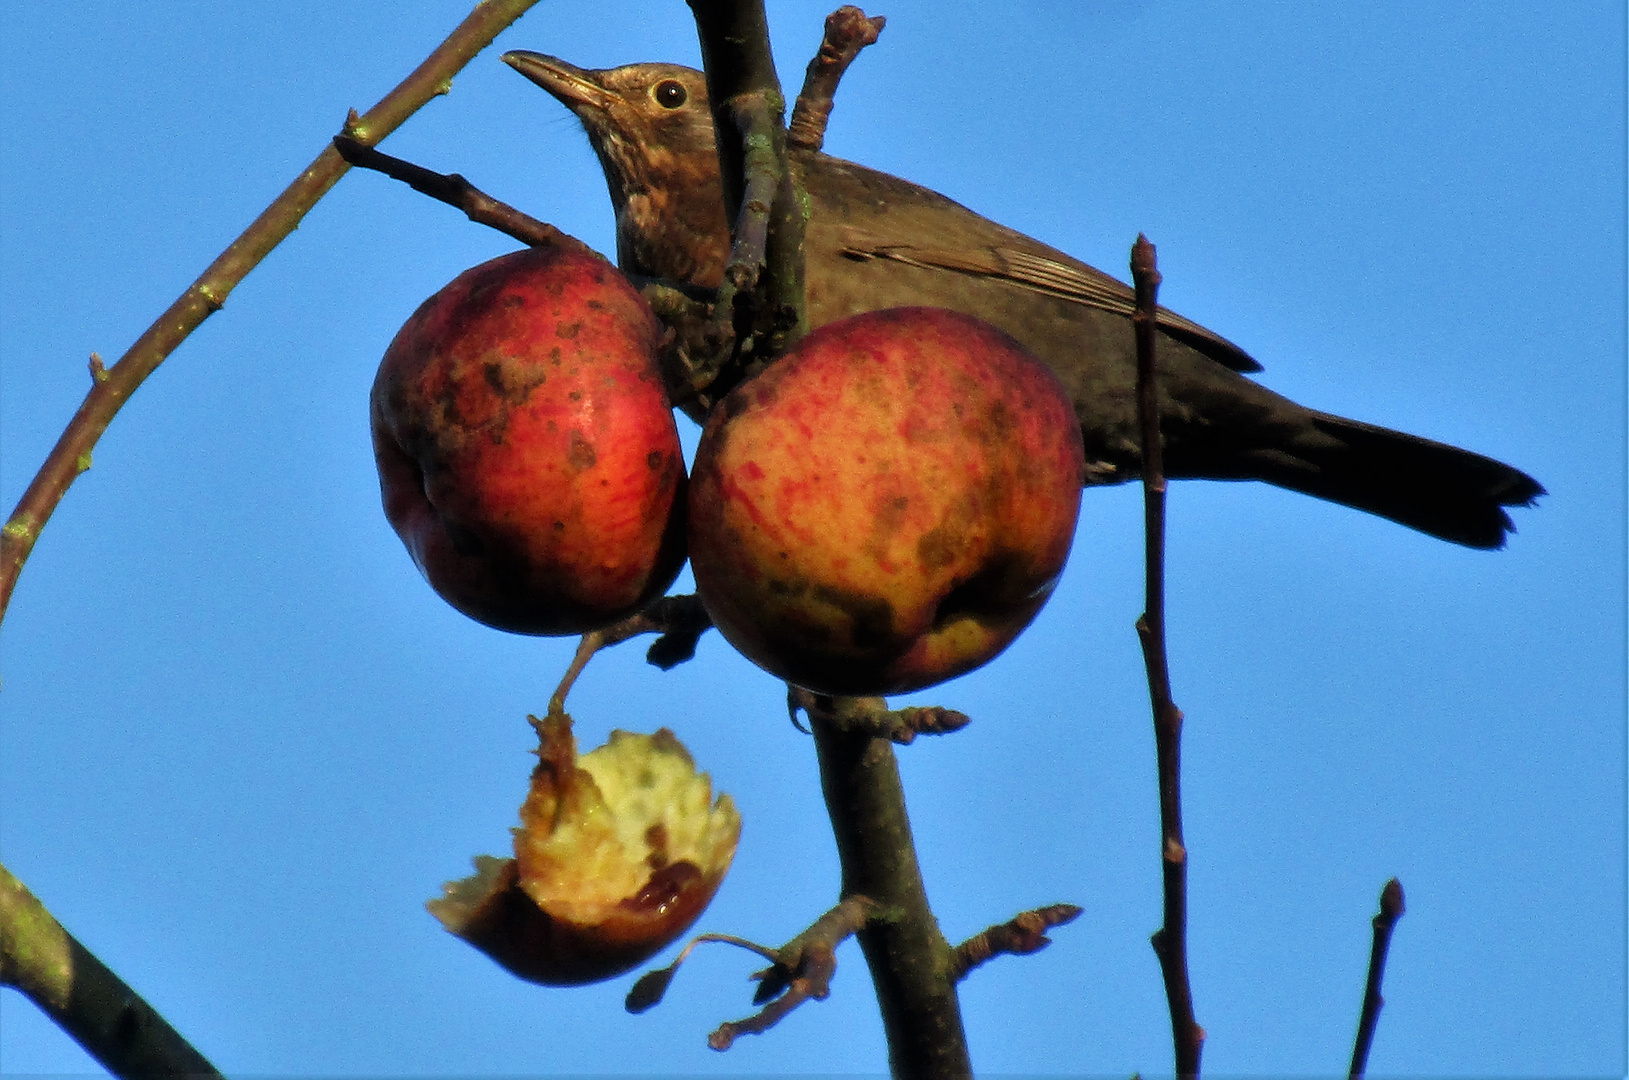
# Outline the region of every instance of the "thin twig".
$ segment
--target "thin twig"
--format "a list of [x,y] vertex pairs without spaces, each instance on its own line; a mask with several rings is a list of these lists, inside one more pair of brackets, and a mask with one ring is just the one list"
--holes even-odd
[[[43,528],[75,478],[89,465],[91,451],[118,411],[153,370],[212,313],[220,309],[228,295],[261,260],[287,236],[348,168],[330,144],[140,337],[102,379],[97,379],[0,532],[0,620],[4,617],[19,574]],[[347,123],[347,134],[367,145],[376,144],[435,96],[446,93],[454,74],[538,0],[483,0],[420,66],[366,114]]]
[[952,957],[953,977],[958,981],[964,979],[970,971],[998,955],[1026,955],[1039,951],[1051,942],[1045,931],[1053,927],[1071,922],[1081,914],[1082,908],[1072,904],[1055,904],[1023,912],[1007,922],[990,927],[955,947]]
[[860,8],[846,4],[826,17],[822,45],[806,70],[805,81],[796,100],[787,130],[788,147],[816,152],[822,148],[836,89],[847,68],[863,49],[876,41],[887,20],[881,16],[868,18]]
[[752,976],[760,982],[752,1002],[763,1006],[759,1013],[742,1020],[722,1023],[708,1038],[709,1047],[721,1051],[727,1050],[739,1035],[763,1033],[807,1000],[823,1000],[829,995],[830,983],[836,969],[835,951],[838,945],[864,928],[877,911],[876,905],[867,897],[855,894],[847,896],[802,933],[775,952],[772,966]]
[[472,185],[460,174],[442,174],[384,153],[362,143],[346,132],[333,138],[333,146],[350,166],[379,172],[409,185],[419,192],[463,211],[471,221],[491,227],[531,247],[568,247],[583,251],[591,250],[586,245],[551,225],[533,218],[510,205],[494,198]]
[[[717,372],[733,349],[733,331],[721,333],[713,318],[718,291],[627,275],[670,332],[663,344],[660,360],[670,401],[700,423],[710,402],[703,402],[697,388],[711,376],[697,376],[700,369]],[[492,228],[531,247],[568,247],[587,252],[588,245],[480,190],[460,174],[443,174],[368,147],[344,132],[333,139],[334,146],[350,166],[380,172],[462,212],[472,221]],[[670,667],[689,655],[660,666]]]
[[[883,698],[851,698],[844,719],[845,727],[852,732],[865,732],[901,745],[909,745],[919,735],[937,735],[951,733],[964,727],[971,721],[967,715],[958,711],[938,706],[915,706],[891,711]],[[794,722],[798,711],[809,712],[818,705],[819,696],[809,691],[788,683],[788,708]]]
[[20,990],[105,1068],[118,1077],[184,1076],[201,1078],[220,1076],[215,1067],[180,1035],[157,1012],[60,925],[29,890],[4,867],[0,865],[0,984]]
[[1132,250],[1131,267],[1136,290],[1135,330],[1138,368],[1137,390],[1141,425],[1145,500],[1146,580],[1145,611],[1136,624],[1145,659],[1155,728],[1162,840],[1163,924],[1151,939],[1160,963],[1170,1011],[1177,1076],[1198,1076],[1205,1033],[1195,1020],[1187,959],[1187,853],[1183,838],[1180,792],[1180,744],[1183,715],[1172,700],[1166,647],[1164,609],[1164,547],[1166,482],[1164,478],[1155,368],[1156,305],[1159,280],[1154,247],[1140,234]]
[[1379,910],[1372,920],[1373,936],[1364,1000],[1349,1073],[1353,1080],[1364,1074],[1384,999],[1381,995],[1381,985],[1392,932],[1405,910],[1403,889],[1398,879],[1392,878],[1384,886],[1380,896]]

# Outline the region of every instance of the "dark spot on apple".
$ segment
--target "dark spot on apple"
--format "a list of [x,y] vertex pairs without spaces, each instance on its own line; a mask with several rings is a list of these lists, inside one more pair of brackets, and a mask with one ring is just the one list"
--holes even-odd
[[749,393],[733,393],[726,395],[721,404],[724,412],[725,421],[731,420],[747,410],[754,404]]
[[952,528],[949,523],[942,523],[922,537],[918,542],[917,553],[924,567],[930,570],[936,570],[951,564],[964,547],[966,541],[959,531]]
[[569,323],[564,323],[557,326],[556,331],[556,336],[569,340],[575,339],[581,331],[583,325],[581,321],[577,321]]
[[501,396],[506,394],[506,387],[501,363],[490,362],[483,365],[483,374],[487,383],[493,391]]
[[597,454],[593,446],[577,431],[572,431],[568,460],[572,466],[578,469],[586,469],[595,465],[597,461]]
[[665,909],[702,877],[701,871],[691,862],[683,860],[668,864],[654,871],[644,886],[637,894],[622,901],[620,907],[659,912]]
[[665,460],[663,452],[659,450],[652,450],[647,455],[646,459],[647,467],[653,471],[657,471],[661,469]]
[[855,648],[867,650],[891,644],[894,636],[892,604],[885,599],[827,585],[816,585],[811,592],[817,599],[842,609],[850,616],[851,625],[850,641]]
[[934,628],[941,628],[960,618],[994,615],[1005,616],[1032,597],[1033,590],[1025,588],[1023,569],[1018,555],[1002,552],[993,554],[981,570],[953,588],[939,604],[934,617]]
[[604,308],[605,306],[602,301],[595,299],[591,299],[587,301],[585,306],[593,310],[599,310]]
[[451,520],[443,518],[442,523],[455,551],[460,555],[467,557],[480,557],[485,551],[485,545],[479,535],[472,530]]
[[1017,421],[1004,401],[998,399],[993,401],[984,416],[979,435],[985,442],[1004,441],[1011,441],[1017,429]]
[[506,309],[512,309],[526,307],[526,302],[523,296],[511,293],[504,297],[501,306]]

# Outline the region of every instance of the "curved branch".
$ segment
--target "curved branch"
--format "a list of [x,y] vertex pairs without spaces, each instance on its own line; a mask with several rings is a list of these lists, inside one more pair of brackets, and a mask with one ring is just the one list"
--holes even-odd
[[[95,373],[91,389],[0,532],[0,621],[4,618],[17,579],[44,526],[76,477],[89,466],[91,451],[115,415],[144,380],[209,316],[221,308],[226,298],[256,264],[281,242],[348,168],[330,144],[146,331],[113,367]],[[366,146],[376,144],[434,97],[449,91],[452,76],[538,0],[483,0],[422,64],[365,115],[347,120],[346,133]]]

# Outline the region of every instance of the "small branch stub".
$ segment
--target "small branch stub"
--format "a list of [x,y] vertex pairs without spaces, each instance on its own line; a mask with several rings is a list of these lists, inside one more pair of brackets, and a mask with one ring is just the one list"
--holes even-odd
[[939,735],[961,730],[971,719],[959,711],[937,706],[918,707],[890,710],[883,698],[843,698],[840,710],[833,705],[833,700],[788,683],[788,710],[795,724],[800,711],[813,716],[816,710],[827,712],[845,731],[882,738],[900,745],[908,745],[919,735]]
[[952,953],[952,975],[958,981],[964,979],[970,971],[998,955],[1025,955],[1036,952],[1051,943],[1045,932],[1053,927],[1071,922],[1081,914],[1082,908],[1072,904],[1055,904],[1023,912],[1006,923],[992,926],[957,946]]
[[350,166],[378,172],[409,185],[415,190],[462,211],[473,222],[488,226],[532,247],[566,246],[586,251],[585,245],[551,225],[533,218],[505,203],[489,196],[471,184],[460,174],[441,174],[377,150],[351,135],[348,121],[346,130],[333,138],[333,147]]
[[869,17],[858,7],[845,5],[828,16],[825,22],[823,42],[806,71],[805,81],[796,101],[787,131],[787,143],[790,148],[812,151],[821,150],[837,86],[846,70],[862,49],[876,42],[886,22],[883,16]]

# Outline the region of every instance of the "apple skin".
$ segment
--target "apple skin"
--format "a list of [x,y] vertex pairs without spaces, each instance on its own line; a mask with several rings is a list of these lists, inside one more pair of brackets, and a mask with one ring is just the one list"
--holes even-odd
[[1044,365],[1009,336],[979,320],[939,308],[899,308],[873,312],[824,326],[719,402],[705,427],[691,474],[689,548],[699,596],[721,633],[738,651],[773,675],[821,694],[876,695],[917,690],[977,668],[1003,650],[1041,609],[1065,565],[1078,512],[1084,465],[1078,422],[1064,388]]
[[427,908],[448,929],[521,978],[551,986],[579,985],[621,975],[664,948],[693,924],[714,896],[735,855],[742,822],[729,795],[714,796],[710,780],[671,731],[662,728],[652,736],[614,730],[605,746],[578,757],[570,717],[557,713],[532,721],[540,739],[538,759],[514,835],[514,858],[475,857],[475,875],[448,883]]
[[370,395],[372,432],[385,513],[431,587],[458,611],[500,630],[537,635],[578,634],[601,628],[637,611],[666,590],[684,562],[685,473],[677,430],[655,358],[663,328],[626,279],[597,253],[570,248],[533,248],[502,256],[466,271],[419,307],[390,343]]

